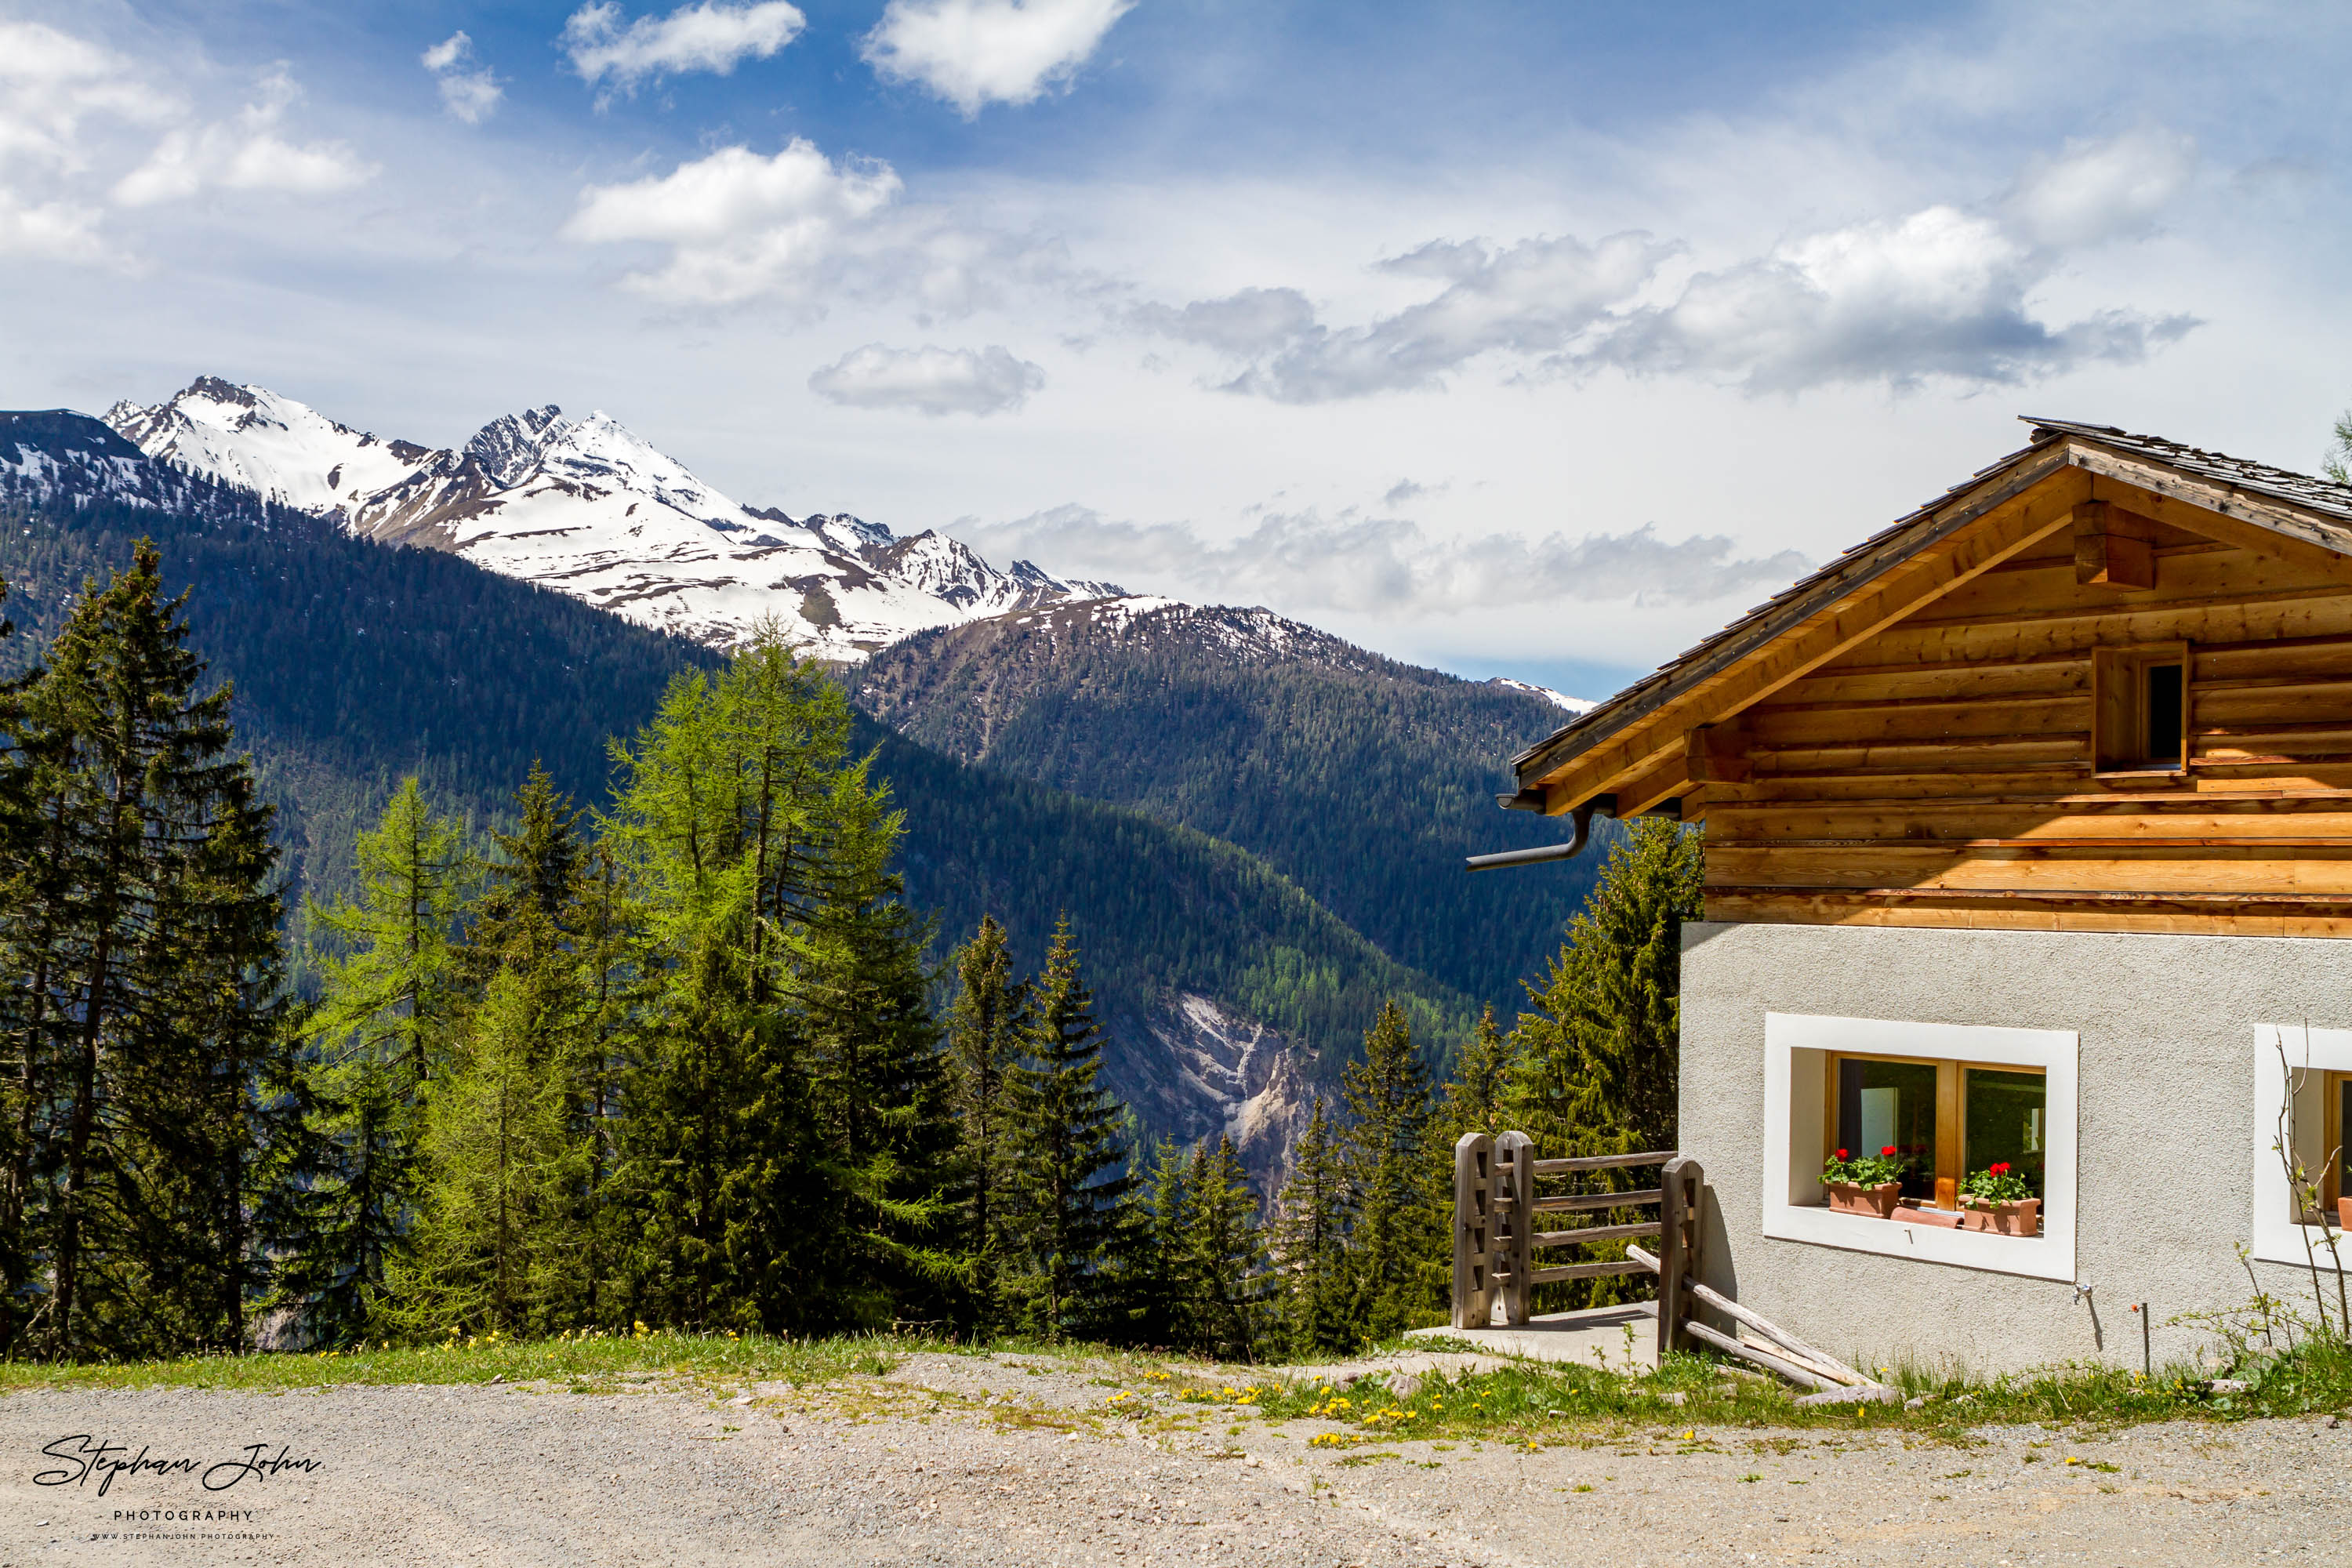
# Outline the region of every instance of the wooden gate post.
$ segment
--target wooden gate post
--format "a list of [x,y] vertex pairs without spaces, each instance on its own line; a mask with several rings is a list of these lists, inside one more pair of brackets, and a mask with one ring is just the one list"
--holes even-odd
[[1491,1324],[1495,1290],[1491,1239],[1494,1218],[1494,1142],[1487,1134],[1471,1131],[1457,1141],[1454,1173],[1454,1221],[1452,1322],[1456,1329],[1485,1328]]
[[1685,1330],[1691,1299],[1684,1285],[1686,1278],[1696,1278],[1699,1271],[1699,1241],[1703,1170],[1697,1160],[1679,1154],[1662,1167],[1656,1348],[1661,1361],[1670,1352],[1686,1347],[1688,1337]]
[[1524,1132],[1510,1130],[1495,1139],[1497,1200],[1493,1247],[1506,1324],[1516,1326],[1528,1321],[1533,1250],[1530,1241],[1534,1226],[1535,1164],[1533,1140]]

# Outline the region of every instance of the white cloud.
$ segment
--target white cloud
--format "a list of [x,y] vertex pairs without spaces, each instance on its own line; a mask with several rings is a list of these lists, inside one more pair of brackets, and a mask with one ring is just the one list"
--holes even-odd
[[0,22],[0,165],[14,158],[70,170],[81,167],[87,160],[76,136],[83,119],[101,112],[139,123],[150,123],[171,113],[171,100],[138,80],[129,62],[100,47],[38,23]]
[[98,211],[60,201],[34,204],[22,203],[9,192],[0,188],[0,255],[63,259],[97,259],[106,253],[97,231]]
[[656,271],[632,274],[628,282],[639,290],[680,303],[729,304],[770,295],[813,305],[856,247],[857,232],[898,197],[902,184],[887,164],[836,165],[807,141],[796,138],[773,156],[764,158],[740,146],[725,148],[662,176],[615,185],[589,187],[562,232],[565,237],[588,242],[650,241],[672,247],[668,263]]
[[1517,532],[1435,540],[1410,520],[1298,513],[1267,516],[1249,533],[1224,544],[1206,541],[1188,523],[1140,524],[1107,521],[1087,508],[1067,506],[1002,524],[958,523],[950,531],[986,553],[1051,561],[1056,572],[1113,578],[1138,591],[1161,591],[1202,600],[1241,600],[1298,614],[1321,610],[1420,618],[1562,600],[1657,605],[1704,603],[1780,588],[1810,564],[1790,550],[1759,558],[1742,557],[1727,536],[1694,536],[1675,543],[1660,537],[1654,527],[1571,540],[1558,532],[1536,539]]
[[586,190],[562,237],[588,243],[649,242],[670,247],[666,264],[627,275],[626,287],[669,303],[719,307],[768,300],[812,316],[848,300],[907,300],[926,311],[952,316],[1000,300],[1011,284],[1026,278],[1067,276],[1056,245],[966,226],[937,208],[900,206],[903,184],[888,164],[877,161],[830,161],[812,143],[797,137],[772,157],[739,146],[725,148],[660,176]]
[[2194,145],[2190,139],[2150,127],[2101,142],[2072,143],[2062,156],[2033,158],[2001,208],[2011,230],[2031,242],[2054,247],[2086,245],[2145,230],[2189,183],[2197,164]]
[[1112,26],[1135,5],[1135,0],[891,0],[880,22],[864,41],[864,57],[885,77],[919,83],[971,119],[990,101],[1024,105],[1039,98],[1050,86],[1066,81],[1094,52]]
[[1149,305],[1129,312],[1137,325],[1215,350],[1237,367],[1222,386],[1287,403],[1312,404],[1429,386],[1486,356],[1517,374],[1580,375],[1609,366],[1637,374],[1689,376],[1761,393],[1861,383],[1906,388],[1935,377],[1966,385],[2018,384],[2094,363],[2134,363],[2194,328],[2194,319],[2107,307],[2068,322],[2046,320],[2034,299],[2078,247],[2143,233],[2186,184],[2195,160],[2186,140],[2151,130],[2084,145],[2032,163],[2005,197],[1980,209],[1944,204],[1791,237],[1760,256],[1690,274],[1667,301],[1652,298],[1683,247],[1629,231],[1593,243],[1540,237],[1503,247],[1434,240],[1376,269],[1444,285],[1428,300],[1358,327],[1328,327],[1300,291],[1261,288],[1180,308]]
[[1045,381],[1040,366],[1017,358],[1003,346],[992,345],[979,352],[928,346],[912,350],[898,350],[872,342],[811,374],[809,388],[830,402],[856,407],[910,409],[932,416],[961,412],[978,416],[1019,408]]
[[276,133],[279,121],[300,94],[282,66],[262,79],[258,99],[230,120],[169,130],[145,163],[118,181],[110,195],[120,205],[137,206],[191,196],[208,187],[315,195],[332,194],[366,182],[377,172],[341,142],[290,142]]
[[446,111],[466,124],[478,124],[495,111],[503,96],[503,88],[487,66],[473,69],[462,68],[474,60],[472,40],[463,29],[424,52],[419,60],[435,77]]
[[805,15],[785,0],[760,0],[752,5],[730,5],[713,0],[680,7],[663,17],[642,16],[622,27],[620,5],[614,0],[597,0],[570,16],[562,40],[572,68],[589,84],[609,79],[618,90],[633,90],[643,79],[696,70],[729,75],[742,59],[770,58],[792,42],[805,27]]

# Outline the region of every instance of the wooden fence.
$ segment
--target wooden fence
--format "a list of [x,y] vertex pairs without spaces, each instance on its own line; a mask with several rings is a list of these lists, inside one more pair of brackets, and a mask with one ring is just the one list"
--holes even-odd
[[[1704,1173],[1697,1161],[1674,1152],[1552,1159],[1536,1159],[1532,1139],[1520,1131],[1465,1134],[1456,1144],[1453,1323],[1457,1329],[1493,1325],[1499,1304],[1503,1324],[1528,1322],[1531,1292],[1537,1285],[1564,1280],[1650,1272],[1659,1277],[1658,1347],[1661,1352],[1688,1346],[1689,1278],[1698,1274],[1699,1203]],[[1643,1190],[1576,1192],[1538,1195],[1539,1180],[1651,1165],[1661,1166],[1658,1185]],[[1639,1252],[1626,1258],[1535,1267],[1535,1254],[1557,1248],[1653,1237],[1659,1241],[1656,1257]],[[1538,1231],[1535,1216],[1549,1213],[1586,1213],[1656,1205],[1656,1221]]]

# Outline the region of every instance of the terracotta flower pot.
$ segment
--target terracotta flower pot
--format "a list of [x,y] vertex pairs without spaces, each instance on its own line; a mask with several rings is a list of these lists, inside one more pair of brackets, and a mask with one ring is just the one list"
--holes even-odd
[[2040,1212],[2042,1200],[2031,1198],[2015,1202],[1987,1205],[1971,1204],[1963,1213],[1966,1229],[2003,1235],[2034,1237],[2040,1235]]
[[2352,1198],[2338,1198],[2337,1203],[2338,1216],[2337,1223],[2339,1230],[2352,1231]]
[[1828,1206],[1834,1212],[1860,1214],[1880,1218],[1891,1218],[1899,1201],[1901,1189],[1899,1183],[1888,1183],[1874,1186],[1864,1186],[1858,1184],[1831,1181],[1824,1184],[1828,1193]]
[[1957,1213],[1935,1209],[1925,1209],[1906,1205],[1895,1207],[1890,1217],[1900,1223],[1919,1225],[1940,1228],[1959,1228],[1963,1222],[1963,1215]]

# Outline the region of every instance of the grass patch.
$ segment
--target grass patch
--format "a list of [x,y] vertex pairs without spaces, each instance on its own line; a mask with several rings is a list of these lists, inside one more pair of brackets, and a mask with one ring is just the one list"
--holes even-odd
[[258,1354],[89,1364],[0,1362],[0,1394],[30,1388],[185,1388],[277,1392],[337,1385],[453,1384],[546,1381],[576,1392],[604,1393],[655,1384],[727,1385],[781,1381],[797,1385],[887,1373],[904,1357],[905,1342],[868,1335],[803,1340],[654,1331],[644,1335],[586,1335],[532,1341],[454,1341],[436,1346],[380,1347],[336,1352]]

